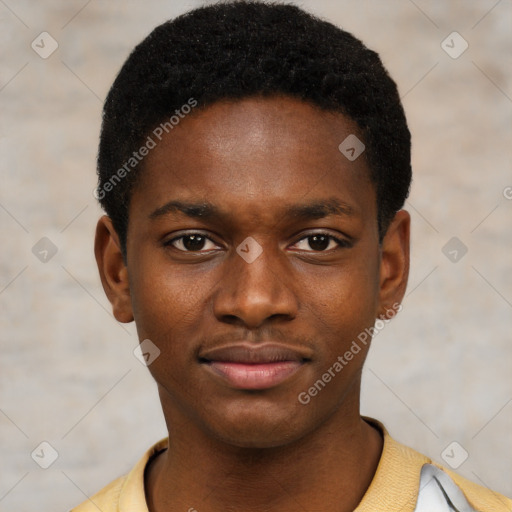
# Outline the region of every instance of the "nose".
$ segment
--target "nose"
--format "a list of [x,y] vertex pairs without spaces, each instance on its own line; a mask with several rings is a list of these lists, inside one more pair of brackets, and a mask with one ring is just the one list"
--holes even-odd
[[261,246],[262,251],[256,259],[246,259],[235,251],[225,263],[225,267],[213,300],[213,308],[216,318],[220,321],[230,323],[238,323],[248,328],[257,328],[272,319],[290,320],[296,317],[298,306],[296,295],[293,291],[291,269],[287,268],[285,255],[280,255],[278,249],[274,250]]

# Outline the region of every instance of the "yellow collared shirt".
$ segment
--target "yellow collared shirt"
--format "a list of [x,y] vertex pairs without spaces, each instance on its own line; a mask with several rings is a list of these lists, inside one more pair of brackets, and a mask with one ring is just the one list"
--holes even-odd
[[[417,499],[420,493],[420,475],[425,464],[434,466],[433,470],[439,469],[444,472],[444,477],[467,504],[462,510],[482,512],[512,512],[512,500],[506,497],[474,483],[437,464],[427,457],[408,447],[403,445],[392,439],[387,431],[381,423],[370,418],[365,418],[382,430],[384,440],[382,454],[374,477],[355,512],[440,512],[456,510],[450,502],[450,494],[441,489],[438,493],[441,497],[438,505],[435,496],[423,496],[422,500]],[[151,447],[128,474],[115,480],[99,492],[70,512],[145,512],[149,512],[146,501],[144,483],[144,470],[151,457],[168,447],[168,438],[164,438]],[[436,505],[428,505],[435,501]]]

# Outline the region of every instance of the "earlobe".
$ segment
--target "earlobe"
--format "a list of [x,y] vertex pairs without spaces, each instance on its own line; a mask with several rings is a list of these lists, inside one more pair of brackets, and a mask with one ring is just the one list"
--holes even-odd
[[405,210],[400,210],[396,214],[387,231],[382,242],[381,252],[380,273],[380,281],[379,304],[378,315],[382,317],[387,318],[394,315],[405,294],[409,274],[410,250],[410,214]]
[[109,217],[105,215],[99,219],[96,229],[95,243],[94,250],[99,273],[104,291],[112,305],[114,317],[120,322],[125,323],[131,322],[134,319],[132,310],[127,268],[124,261],[118,236]]

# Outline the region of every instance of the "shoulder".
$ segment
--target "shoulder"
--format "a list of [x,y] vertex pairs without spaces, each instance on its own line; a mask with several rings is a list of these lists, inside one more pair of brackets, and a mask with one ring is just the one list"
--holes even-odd
[[127,477],[126,475],[118,478],[105,487],[90,498],[85,501],[77,507],[73,508],[70,512],[98,512],[98,509],[104,512],[117,512],[120,494]]
[[71,510],[70,512],[107,512],[122,512],[128,510],[135,512],[148,512],[146,501],[144,475],[148,461],[157,454],[167,449],[168,445],[168,438],[164,438],[159,441],[150,448],[135,465],[129,473],[113,481],[93,496],[89,498],[80,505]]
[[414,472],[419,481],[417,510],[423,510],[419,505],[420,498],[424,496],[433,495],[437,492],[455,504],[459,500],[461,510],[473,510],[462,507],[469,505],[477,512],[512,512],[512,500],[503,495],[463,477],[454,471],[436,462],[413,449],[393,440],[389,439],[393,449],[407,464],[411,464],[411,469],[415,466]]
[[490,511],[495,512],[512,512],[512,500],[509,498],[486,487],[478,484],[467,479],[455,472],[439,464],[432,462],[432,465],[445,472],[462,491],[467,499],[476,510],[484,512]]
[[364,418],[383,433],[384,443],[381,458],[374,478],[357,512],[367,512],[377,510],[392,510],[399,506],[403,512],[429,512],[441,510],[460,510],[475,512],[512,512],[512,500],[484,486],[471,481],[438,463],[425,455],[393,439],[381,423],[371,418]]

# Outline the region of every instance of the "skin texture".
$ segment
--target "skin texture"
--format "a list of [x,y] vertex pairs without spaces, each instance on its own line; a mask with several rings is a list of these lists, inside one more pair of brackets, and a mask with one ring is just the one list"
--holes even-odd
[[[378,431],[361,419],[359,411],[360,379],[367,345],[305,406],[298,401],[298,394],[309,389],[363,331],[403,298],[408,278],[410,214],[403,210],[397,213],[381,245],[378,239],[376,197],[364,154],[351,163],[337,147],[350,133],[359,134],[356,124],[339,113],[327,112],[293,98],[273,97],[219,102],[182,120],[145,158],[144,169],[131,200],[125,266],[116,233],[108,216],[98,221],[95,250],[102,282],[118,322],[135,321],[140,340],[150,339],[162,352],[148,368],[156,381],[170,438],[170,449],[157,456],[146,470],[146,491],[149,510],[247,511],[354,510],[370,484],[380,457],[383,442]],[[242,339],[255,344],[273,341],[300,349],[309,358],[292,376],[273,388],[261,390],[235,389],[198,362],[201,351]],[[351,213],[304,219],[285,215],[288,206],[335,199],[344,204]],[[151,217],[153,212],[172,200],[214,203],[223,213],[220,218],[193,217],[178,211]],[[235,250],[250,235],[264,250],[258,258],[249,264]],[[311,235],[331,235],[347,243],[342,247],[329,238],[319,250]],[[201,246],[176,238],[190,232],[208,237]]]

